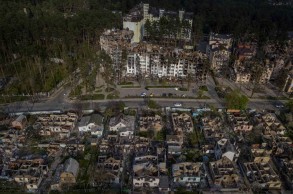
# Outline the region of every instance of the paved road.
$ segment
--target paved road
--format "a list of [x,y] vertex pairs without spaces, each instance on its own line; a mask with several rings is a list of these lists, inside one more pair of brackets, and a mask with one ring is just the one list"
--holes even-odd
[[[20,102],[13,103],[5,105],[0,105],[0,108],[6,112],[10,113],[19,112],[45,111],[62,110],[60,111],[71,110],[75,110],[77,106],[77,102],[71,101],[67,98],[70,92],[70,86],[65,86],[55,93],[52,97],[45,101],[33,103],[28,101]],[[210,93],[212,96],[216,95],[216,98],[210,99],[187,99],[182,98],[178,99],[170,98],[151,98],[159,103],[163,107],[170,106],[174,106],[174,103],[178,102],[182,103],[183,107],[194,107],[192,108],[202,107],[206,105],[210,105],[216,108],[223,108],[225,105],[223,99],[219,99],[216,94]],[[271,100],[257,99],[250,99],[248,107],[259,110],[268,109],[276,109],[274,106],[275,101]],[[88,101],[78,102],[78,103],[82,104],[82,109],[91,109],[104,108],[110,100],[95,100],[93,101]],[[121,98],[114,101],[121,101],[125,102],[126,106],[131,107],[137,107],[145,105],[145,100],[142,98]],[[213,84],[212,81],[209,81],[208,87]],[[210,88],[208,92],[211,92]]]
[[[76,102],[70,101],[65,100],[67,95],[69,91],[65,90],[61,92],[53,99],[43,102],[34,103],[28,102],[23,102],[13,103],[6,105],[2,106],[2,109],[6,112],[10,113],[17,112],[44,111],[62,110],[60,111],[68,110],[72,110],[76,109]],[[174,103],[178,102],[182,103],[183,107],[202,107],[206,105],[211,105],[216,108],[223,108],[224,104],[223,100],[219,99],[189,99],[153,98],[157,102],[163,107],[168,106],[174,106]],[[274,104],[275,101],[271,100],[255,99],[251,99],[249,103],[248,107],[259,110],[268,109],[275,109]],[[83,109],[91,109],[104,108],[109,101],[107,100],[96,100],[92,101],[86,101],[80,102]],[[118,99],[114,101],[121,101],[125,102],[126,106],[131,107],[137,107],[145,105],[145,100],[142,98],[133,98],[129,99]]]

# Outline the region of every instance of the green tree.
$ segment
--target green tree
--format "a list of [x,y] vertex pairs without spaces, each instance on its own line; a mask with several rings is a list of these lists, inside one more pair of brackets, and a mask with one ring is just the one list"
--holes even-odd
[[286,104],[286,108],[292,113],[293,113],[293,99],[290,99]]
[[147,103],[148,107],[152,109],[156,109],[160,108],[159,104],[157,104],[157,102],[153,100],[149,99]]
[[153,30],[151,22],[150,23],[149,19],[147,19],[145,25],[144,24],[145,30],[145,36],[149,39],[151,39],[149,38],[153,36]]
[[239,90],[235,90],[231,92],[227,94],[226,93],[225,99],[227,108],[230,109],[237,109],[242,110],[246,109],[247,105],[249,101],[248,97],[242,94],[241,93]]

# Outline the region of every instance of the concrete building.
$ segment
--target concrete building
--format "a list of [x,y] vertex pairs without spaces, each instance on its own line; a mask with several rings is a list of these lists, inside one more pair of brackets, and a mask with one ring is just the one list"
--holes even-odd
[[273,168],[270,163],[270,157],[256,157],[253,162],[250,162],[244,163],[244,170],[248,179],[251,183],[257,184],[258,187],[263,189],[266,190],[277,190],[281,189],[282,185],[282,183],[278,175],[273,169]]
[[[258,80],[258,82],[262,84],[266,83],[270,80],[274,67],[274,65],[267,60],[268,61],[262,62],[258,62],[253,59],[249,58],[250,59],[236,60],[233,66],[233,68],[230,75],[230,79],[235,82],[238,83],[249,83]],[[256,72],[259,65],[262,66],[262,71],[260,77],[256,77],[254,76],[259,76],[257,72],[257,74],[254,73]],[[257,64],[260,63],[262,64]]]
[[196,187],[200,184],[201,180],[204,176],[202,164],[200,163],[186,162],[183,162],[175,164],[172,165],[172,169],[173,183],[175,187],[184,187],[189,189],[190,188]]
[[134,131],[135,119],[135,117],[133,116],[129,116],[119,115],[115,117],[110,119],[109,126],[109,130],[112,131],[119,131],[125,128],[128,130]]
[[138,188],[136,187],[143,188],[145,187],[150,188],[159,187],[160,179],[159,177],[145,176],[141,176],[143,177],[134,177],[133,180],[133,187]]
[[134,34],[131,40],[131,43],[137,43],[141,41],[143,37],[144,25],[143,6],[143,4],[138,4],[138,5],[131,9],[129,13],[123,17],[123,29],[128,29],[132,31],[133,31]]
[[103,118],[101,115],[95,114],[96,115],[86,116],[82,117],[78,125],[79,132],[83,133],[87,133],[87,132],[91,133],[92,136],[97,137],[101,137],[103,133],[104,129]]
[[114,72],[121,72],[118,75],[122,76],[123,74],[122,68],[125,61],[123,61],[123,50],[128,50],[126,49],[130,48],[131,41],[134,35],[133,31],[128,29],[124,30],[111,29],[113,30],[106,30],[100,37],[100,42],[101,50],[103,50],[109,55],[112,60]]
[[163,125],[161,116],[157,115],[153,115],[155,116],[143,116],[139,117],[138,126],[139,124],[139,131],[147,131],[152,130],[157,133],[158,132],[163,128]]
[[239,113],[228,113],[228,117],[232,128],[235,132],[249,132],[253,129],[253,125],[249,122],[249,120],[245,114]]
[[209,37],[209,40],[206,53],[209,57],[210,63],[211,63],[211,67],[216,73],[220,73],[223,69],[227,67],[230,57],[232,45],[233,40],[231,35],[225,34],[221,34],[211,33]]
[[167,48],[156,45],[140,43],[133,47],[127,57],[126,72],[126,76],[131,77],[140,76],[144,78],[150,77],[167,78],[171,79],[176,78],[186,78],[188,77],[195,81],[202,81],[206,79],[208,68],[206,65],[207,57],[206,55],[199,52],[186,51],[174,48]]
[[235,162],[233,162],[230,160],[225,156],[221,158],[221,159],[214,162],[210,162],[209,165],[210,173],[213,183],[212,187],[214,190],[225,191],[239,191],[240,188],[242,184],[242,180],[238,170]]
[[172,113],[171,116],[173,127],[174,133],[178,135],[183,135],[187,133],[193,132],[194,128],[193,126],[193,122],[191,116],[189,114],[185,113],[180,114],[176,113]]

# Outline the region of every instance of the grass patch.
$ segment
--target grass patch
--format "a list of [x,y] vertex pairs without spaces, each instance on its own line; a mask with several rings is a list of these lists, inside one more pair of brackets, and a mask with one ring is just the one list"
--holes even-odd
[[115,94],[108,94],[106,98],[107,99],[117,99],[119,97]]
[[198,96],[194,99],[210,99],[210,97],[204,95],[202,96]]
[[0,104],[10,103],[20,101],[24,101],[29,100],[32,98],[29,96],[12,96],[6,97],[8,96],[3,97],[5,96],[0,96]]
[[207,86],[203,85],[204,86],[200,86],[199,89],[203,91],[208,91],[208,90]]
[[288,100],[288,98],[283,96],[279,97],[268,96],[267,99],[270,100]]
[[126,109],[128,110],[124,110],[124,114],[132,116],[135,116],[136,114],[136,109]]
[[83,95],[79,98],[82,100],[102,100],[106,97],[105,96],[104,94],[96,94],[92,95]]
[[177,86],[147,86],[144,88],[148,90],[150,88],[174,88]]
[[133,85],[133,83],[129,81],[130,82],[125,81],[117,84],[120,85]]
[[130,86],[121,86],[121,88],[140,88],[142,86],[132,86],[128,85]]
[[[184,97],[180,96],[155,96],[151,97],[148,98],[158,98],[173,99],[200,99],[200,98],[189,96]],[[128,95],[128,96],[123,97],[126,98],[143,98],[145,97],[137,96],[132,96]],[[209,98],[208,96],[207,98]]]
[[185,88],[180,87],[179,90],[180,91],[189,91],[187,90],[189,89]]
[[148,107],[152,109],[156,109],[160,108],[160,105],[153,100],[149,100],[148,103]]
[[107,87],[105,90],[105,92],[112,92],[116,89],[113,88]]
[[71,91],[69,95],[70,97],[75,96],[80,96],[82,93],[82,87],[79,85],[77,86],[73,89]]

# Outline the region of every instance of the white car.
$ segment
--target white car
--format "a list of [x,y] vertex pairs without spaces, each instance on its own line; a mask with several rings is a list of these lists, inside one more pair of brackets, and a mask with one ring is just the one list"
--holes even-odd
[[144,91],[142,94],[141,92],[141,97],[145,97],[146,95],[146,93]]
[[181,107],[183,105],[180,103],[175,103],[174,106],[177,107]]
[[177,87],[173,88],[176,90],[179,90],[179,88]]
[[276,108],[284,108],[284,105],[280,104],[275,105]]

